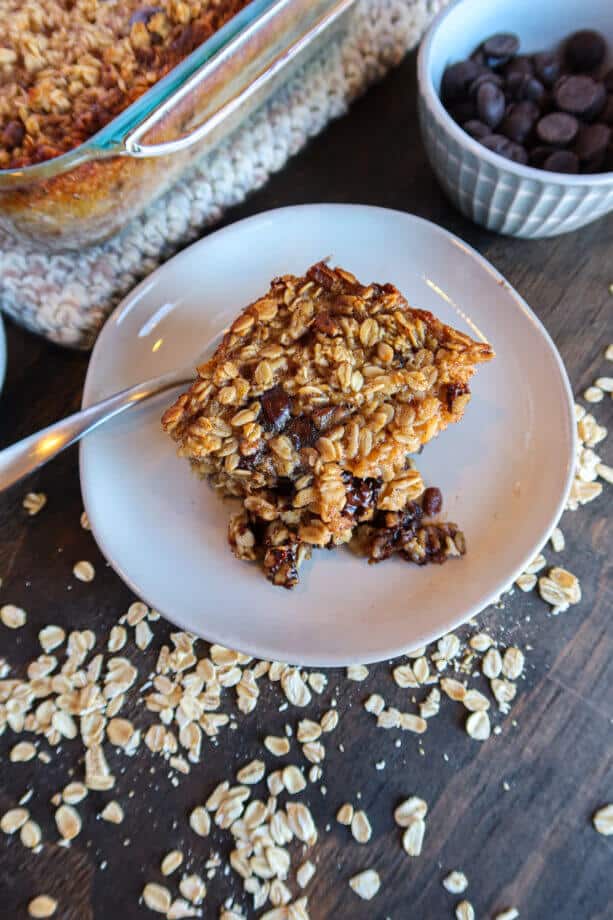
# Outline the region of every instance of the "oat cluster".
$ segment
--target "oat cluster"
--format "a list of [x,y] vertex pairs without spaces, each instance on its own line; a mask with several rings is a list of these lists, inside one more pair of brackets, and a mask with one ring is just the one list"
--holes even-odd
[[156,0],[155,4],[145,5],[139,0],[0,0],[0,10],[3,32],[0,42],[0,168],[23,166],[49,159],[74,148],[89,138],[146,91],[246,5],[247,0]]
[[163,427],[179,445],[179,452],[224,495],[240,497],[244,510],[230,523],[230,544],[238,557],[254,560],[262,547],[264,568],[272,582],[290,587],[297,579],[297,568],[313,548],[348,543],[361,523],[372,522],[377,533],[369,532],[367,552],[375,562],[397,551],[418,564],[464,553],[464,538],[455,525],[430,526],[421,520],[440,511],[440,493],[430,496],[409,457],[449,425],[460,420],[470,397],[469,383],[477,364],[493,357],[492,349],[445,325],[426,311],[413,309],[391,284],[362,286],[349,272],[320,263],[311,267],[305,277],[286,276],[274,280],[268,293],[240,313],[211,359],[199,367],[196,381],[163,416]]

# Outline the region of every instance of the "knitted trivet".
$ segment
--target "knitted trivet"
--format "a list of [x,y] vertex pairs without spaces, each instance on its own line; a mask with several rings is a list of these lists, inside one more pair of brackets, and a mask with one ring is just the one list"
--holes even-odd
[[400,61],[405,52],[416,44],[427,24],[446,0],[359,0],[348,31],[305,66],[303,70],[220,146],[202,158],[177,184],[120,233],[105,242],[79,252],[50,253],[16,240],[0,230],[0,307],[25,326],[60,344],[89,348],[108,313],[135,284],[184,245],[198,237],[204,228],[219,219],[225,209],[242,201],[250,191],[263,185],[271,173],[278,170],[332,119],[344,113],[353,99]]

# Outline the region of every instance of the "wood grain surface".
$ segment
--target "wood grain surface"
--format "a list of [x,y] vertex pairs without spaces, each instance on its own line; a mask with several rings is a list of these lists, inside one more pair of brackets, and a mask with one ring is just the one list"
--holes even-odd
[[[308,889],[311,918],[423,920],[453,917],[458,897],[445,892],[440,881],[450,869],[461,868],[469,878],[467,894],[479,919],[516,905],[523,920],[605,920],[613,917],[613,839],[597,834],[590,823],[595,808],[613,800],[613,658],[610,485],[602,497],[562,520],[567,549],[555,559],[580,577],[584,597],[579,605],[555,619],[537,595],[517,592],[500,608],[482,614],[483,625],[504,644],[516,643],[526,650],[527,669],[511,713],[500,721],[502,732],[481,745],[465,735],[462,706],[447,700],[423,737],[403,733],[400,748],[394,743],[398,733],[379,730],[361,704],[371,690],[382,693],[389,704],[402,706],[408,692],[394,685],[389,662],[371,668],[366,683],[352,683],[339,671],[330,672],[327,692],[313,703],[312,712],[321,715],[334,695],[341,718],[335,733],[326,737],[325,788],[310,786],[306,794],[321,832],[313,855],[319,870]],[[428,165],[417,129],[414,54],[244,204],[227,215],[226,223],[271,207],[304,202],[329,201],[369,203],[415,212],[459,234],[493,262],[528,301],[553,336],[578,394],[613,367],[604,360],[604,349],[613,339],[613,216],[573,234],[550,240],[522,241],[495,236],[467,222],[447,203]],[[35,791],[29,807],[43,829],[44,849],[34,856],[14,837],[0,837],[0,918],[25,918],[28,899],[44,891],[58,897],[60,920],[137,920],[153,915],[138,902],[145,881],[161,880],[158,867],[163,854],[176,847],[190,853],[190,867],[200,872],[211,848],[226,853],[228,836],[193,840],[184,817],[222,778],[231,777],[237,766],[262,753],[261,738],[299,720],[300,711],[278,712],[283,696],[265,680],[257,710],[239,719],[239,731],[224,730],[217,744],[204,743],[202,760],[176,788],[168,780],[168,767],[143,746],[132,759],[108,753],[119,780],[115,793],[93,793],[79,806],[84,829],[69,848],[58,846],[50,797],[71,779],[83,777],[81,743],[66,741],[51,753],[51,763],[9,764],[8,753],[16,739],[9,728],[0,739],[0,813],[13,806],[29,787]],[[40,652],[36,632],[47,623],[94,630],[101,642],[134,598],[98,553],[91,535],[79,526],[81,503],[76,450],[72,449],[27,481],[0,497],[0,603],[14,603],[28,610],[27,627],[13,632],[0,625],[0,655],[8,658],[15,676]],[[0,444],[4,446],[78,407],[88,356],[56,348],[8,323],[9,368],[0,403]],[[407,858],[391,813],[399,799],[417,793],[430,804],[422,856]],[[369,845],[359,846],[333,816],[345,800],[359,801],[370,817],[375,831]],[[216,919],[223,899],[240,891],[236,876],[219,873],[210,884],[202,915]],[[382,891],[368,904],[349,892],[347,878],[367,866],[379,869]],[[159,621],[152,646],[138,656],[141,679],[153,668],[157,650],[171,628]],[[96,820],[103,803],[113,796],[124,804],[127,818],[120,827]],[[38,516],[28,518],[20,503],[28,490],[46,492],[49,503]],[[91,559],[98,573],[92,584],[77,583],[70,572],[78,559]],[[594,411],[601,424],[613,425],[613,401],[607,397]],[[142,720],[143,705],[132,699],[124,714]],[[612,463],[610,442],[597,449]]]

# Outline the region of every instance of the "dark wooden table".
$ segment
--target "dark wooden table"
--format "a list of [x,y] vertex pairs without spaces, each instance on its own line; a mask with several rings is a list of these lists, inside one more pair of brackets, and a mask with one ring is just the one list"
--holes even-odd
[[[567,546],[560,559],[581,579],[583,601],[555,620],[536,594],[515,593],[502,610],[489,609],[481,620],[494,636],[527,649],[528,671],[510,715],[501,720],[502,733],[481,746],[464,733],[462,707],[448,700],[420,742],[407,732],[396,749],[396,733],[379,731],[360,705],[370,691],[380,691],[389,703],[402,705],[407,693],[393,684],[389,662],[372,668],[366,683],[349,683],[341,672],[330,672],[329,688],[314,710],[321,713],[335,694],[341,719],[335,734],[327,737],[326,796],[314,785],[305,794],[319,823],[320,838],[314,853],[319,869],[310,891],[311,918],[451,918],[457,901],[440,886],[446,871],[461,867],[471,881],[466,895],[481,919],[514,904],[524,920],[602,920],[613,917],[613,841],[595,833],[590,820],[595,808],[613,799],[613,648],[609,500],[606,494],[563,520]],[[578,393],[611,368],[602,358],[613,337],[609,285],[613,280],[613,219],[605,219],[576,233],[552,240],[522,241],[495,236],[465,221],[446,201],[429,169],[419,136],[415,106],[415,57],[411,56],[245,204],[227,215],[226,223],[274,206],[313,201],[365,202],[415,212],[457,232],[495,264],[528,301],[554,337]],[[30,809],[43,828],[45,848],[34,856],[14,838],[0,838],[0,917],[24,918],[29,898],[43,890],[57,895],[61,920],[129,920],[152,915],[137,903],[144,882],[159,879],[160,857],[174,847],[191,851],[197,872],[217,839],[194,840],[183,818],[220,780],[260,752],[263,736],[299,719],[299,710],[279,714],[280,694],[264,681],[263,696],[253,715],[240,717],[239,731],[224,731],[216,747],[205,741],[202,762],[174,789],[162,761],[142,746],[133,759],[108,754],[119,778],[115,795],[126,807],[126,820],[119,828],[95,819],[108,794],[92,793],[79,807],[84,829],[70,848],[58,847],[50,797],[72,777],[82,777],[81,744],[65,741],[49,763],[8,764],[8,751],[16,740],[9,729],[0,740],[0,811],[14,805],[27,788],[35,790]],[[0,654],[8,658],[16,675],[38,653],[37,630],[47,623],[95,631],[101,643],[133,597],[100,556],[90,534],[79,527],[81,504],[76,450],[72,450],[0,499],[0,602],[22,605],[30,615],[26,627],[13,633],[0,625]],[[6,445],[78,407],[88,356],[58,349],[8,323],[9,370],[0,402],[0,444]],[[422,856],[411,860],[403,853],[391,813],[399,798],[416,792],[429,802],[428,830]],[[361,848],[333,818],[337,807],[358,792],[375,828],[372,842]],[[383,886],[374,902],[362,902],[347,889],[347,877],[370,865],[380,870]],[[217,874],[205,903],[204,916],[216,918],[221,900],[239,889],[236,879]],[[29,519],[20,504],[27,490],[46,492],[49,503],[39,515]],[[79,558],[93,560],[98,572],[92,585],[74,581],[70,568]],[[141,678],[151,669],[167,627],[157,624],[155,641],[146,653],[138,653]],[[597,419],[611,427],[613,402],[608,398],[596,408]],[[144,707],[132,702],[127,715],[145,719]],[[611,460],[606,443],[598,448]]]

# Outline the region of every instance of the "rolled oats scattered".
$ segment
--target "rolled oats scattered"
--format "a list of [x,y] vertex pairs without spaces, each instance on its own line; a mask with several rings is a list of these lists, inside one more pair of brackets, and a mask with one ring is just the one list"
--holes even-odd
[[289,702],[298,707],[306,707],[312,700],[311,694],[298,669],[294,668],[288,668],[283,674],[281,678],[281,685],[284,693]]
[[89,561],[83,560],[76,563],[73,568],[73,575],[79,580],[83,582],[92,582],[95,576],[95,570],[93,565]]
[[593,827],[601,834],[605,836],[609,836],[613,834],[613,804],[607,804],[594,813],[593,820]]
[[29,849],[34,849],[40,844],[42,837],[41,829],[38,823],[32,820],[28,820],[20,829],[20,839],[22,844]]
[[299,867],[296,873],[296,881],[300,888],[305,888],[309,883],[315,874],[316,872],[316,866],[309,860],[307,860]]
[[321,763],[325,758],[325,749],[322,743],[318,741],[314,742],[307,742],[302,747],[303,754],[310,763],[317,764]]
[[44,652],[49,653],[61,645],[65,641],[66,635],[64,629],[55,625],[48,625],[39,631],[38,636],[40,644]]
[[40,920],[51,917],[55,914],[58,904],[56,899],[48,895],[43,894],[36,897],[29,902],[28,907],[28,912],[31,917]]
[[143,620],[136,625],[135,632],[135,643],[140,650],[145,650],[149,645],[153,637],[153,633],[147,621]]
[[265,771],[265,765],[263,761],[255,759],[237,771],[236,777],[238,782],[242,784],[249,785],[257,784],[259,782],[263,779]]
[[490,737],[491,731],[491,726],[489,717],[486,711],[477,711],[470,714],[466,721],[466,730],[469,736],[475,740],[484,741]]
[[353,815],[350,826],[352,835],[357,842],[361,844],[366,844],[371,839],[372,833],[372,828],[367,815],[363,810],[358,810]]
[[565,540],[564,535],[560,527],[556,526],[553,530],[550,538],[552,546],[555,552],[562,552],[565,547]]
[[416,796],[411,796],[398,805],[394,811],[394,819],[397,825],[402,828],[407,828],[416,818],[424,819],[428,810],[428,805],[424,800]]
[[201,915],[200,911],[183,899],[180,898],[173,901],[166,915],[166,920],[186,920],[186,918],[193,918]]
[[11,835],[22,828],[29,818],[29,811],[24,808],[19,807],[8,810],[0,820],[0,830],[7,835]]
[[162,860],[160,868],[163,875],[168,876],[172,874],[182,864],[184,857],[182,852],[178,850],[172,850]]
[[469,643],[470,647],[476,651],[481,652],[485,652],[494,644],[494,640],[488,635],[484,633],[478,633],[470,638]]
[[385,702],[383,697],[378,694],[371,694],[365,702],[364,707],[367,712],[377,715],[377,716],[381,714],[385,707]]
[[200,876],[196,874],[192,874],[182,878],[179,884],[179,888],[181,895],[193,904],[198,905],[201,903],[206,895],[206,885]]
[[210,817],[206,809],[202,806],[198,806],[190,813],[189,822],[191,829],[200,836],[206,836],[209,834],[211,825]]
[[75,838],[80,833],[82,826],[81,818],[75,808],[71,805],[61,804],[55,813],[55,822],[61,837],[65,840],[69,841]]
[[464,900],[457,904],[455,911],[456,920],[475,920],[475,912],[471,902]]
[[600,387],[596,386],[590,386],[585,390],[583,395],[585,400],[590,403],[597,403],[601,401],[604,396],[604,392]]
[[282,792],[285,787],[284,786],[281,770],[278,770],[268,774],[266,781],[269,793],[274,796],[278,796]]
[[303,842],[313,846],[317,839],[317,832],[312,815],[308,807],[301,803],[288,802],[286,806],[286,810],[289,826],[295,836]]
[[346,826],[350,826],[354,816],[354,808],[350,803],[346,803],[341,806],[337,812],[336,817],[337,822]]
[[121,805],[115,800],[111,800],[104,808],[100,814],[100,817],[107,822],[115,824],[121,824],[124,819],[124,811]]
[[335,709],[330,709],[321,717],[320,724],[323,732],[328,733],[336,729],[338,725],[339,719],[338,711]]
[[143,900],[146,906],[151,910],[155,912],[166,914],[170,908],[172,901],[171,893],[167,888],[156,883],[149,883],[145,885],[142,894]]
[[462,702],[466,693],[466,688],[464,684],[452,678],[441,678],[440,685],[442,690],[451,700]]
[[0,620],[6,628],[15,629],[22,628],[25,624],[27,619],[27,614],[23,609],[11,604],[6,604],[0,608]]
[[282,772],[282,782],[285,789],[289,794],[298,794],[306,788],[306,781],[303,774],[298,767],[291,765],[284,768]]
[[579,603],[581,599],[581,589],[578,579],[570,572],[560,567],[553,567],[547,575],[539,578],[539,592],[543,600],[552,606],[554,614],[568,610],[569,606]]
[[358,896],[364,900],[371,900],[378,892],[381,884],[379,875],[376,870],[368,869],[354,876],[348,881],[351,888]]
[[460,894],[464,892],[468,886],[468,880],[466,876],[462,871],[454,870],[446,876],[442,883],[444,888],[449,892],[453,894]]
[[535,574],[527,573],[523,573],[516,579],[515,583],[522,591],[527,592],[533,590],[537,583],[537,577]]
[[485,711],[489,709],[490,705],[489,700],[479,691],[475,689],[468,689],[465,694],[462,701],[466,709],[472,712]]
[[365,680],[368,676],[369,672],[367,667],[363,665],[352,665],[347,668],[346,673],[348,679],[358,682]]
[[320,723],[307,719],[299,721],[296,735],[297,739],[300,743],[304,743],[317,740],[322,735],[322,728]]
[[403,848],[408,856],[418,856],[421,854],[426,827],[424,819],[419,817],[413,817],[408,824],[403,834],[402,841]]
[[328,680],[325,674],[318,672],[311,672],[308,677],[308,683],[311,689],[318,694],[322,694],[326,688]]
[[[502,658],[499,652],[496,648],[490,648],[484,657],[481,664],[481,669],[484,676],[490,679],[498,677],[502,670]],[[536,577],[531,575],[535,580],[536,583]]]
[[71,805],[77,804],[87,796],[88,790],[84,784],[80,782],[72,782],[65,787],[62,793],[62,798],[65,803]]
[[263,744],[271,754],[278,757],[288,755],[290,748],[290,743],[288,739],[282,736],[272,736],[270,735],[265,737]]
[[31,492],[26,494],[22,503],[23,507],[31,517],[40,512],[47,502],[47,496],[43,493],[37,493]]
[[607,465],[602,463],[598,463],[595,468],[598,476],[610,484],[613,484],[613,467]]
[[524,668],[525,659],[521,650],[517,647],[511,646],[506,649],[502,661],[502,672],[507,679],[515,680],[521,676]]
[[35,746],[30,742],[25,741],[16,743],[12,748],[9,757],[11,762],[27,762],[33,759],[36,755],[37,751]]

